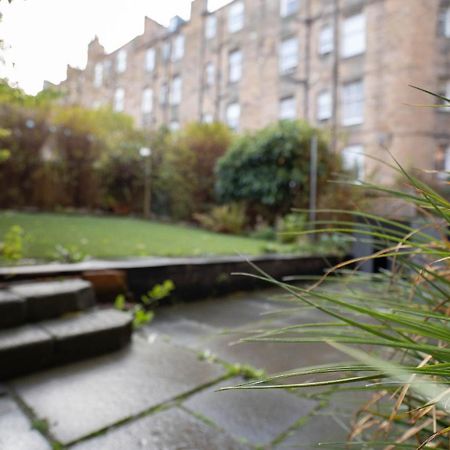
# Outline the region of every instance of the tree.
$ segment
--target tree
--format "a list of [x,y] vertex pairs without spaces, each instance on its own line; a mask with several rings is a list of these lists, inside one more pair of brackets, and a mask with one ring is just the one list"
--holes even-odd
[[322,133],[304,122],[282,121],[274,125],[269,126],[255,133],[245,135],[235,141],[228,152],[220,159],[217,165],[217,172],[216,190],[219,200],[223,202],[230,202],[241,201],[246,203],[250,216],[262,215],[266,220],[273,222],[277,215],[286,213],[293,207],[308,207],[310,166],[310,143],[313,135],[317,134],[319,138],[318,181],[320,187],[329,178],[332,168],[335,164],[335,159],[328,151],[326,141]]

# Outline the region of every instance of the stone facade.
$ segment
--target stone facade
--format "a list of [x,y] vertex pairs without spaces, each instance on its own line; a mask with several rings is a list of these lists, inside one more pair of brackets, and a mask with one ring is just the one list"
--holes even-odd
[[360,152],[388,161],[387,147],[404,165],[437,170],[450,169],[450,108],[419,108],[414,104],[433,104],[435,99],[409,87],[414,84],[435,92],[449,91],[450,69],[450,1],[443,0],[236,0],[215,12],[207,12],[207,0],[193,0],[189,22],[174,19],[168,29],[145,17],[145,32],[114,52],[107,54],[96,38],[89,44],[87,68],[83,70],[68,68],[67,79],[58,87],[67,93],[65,101],[91,107],[108,104],[133,116],[140,127],[151,128],[166,125],[175,129],[190,121],[221,120],[240,130],[257,129],[284,117],[306,119],[329,130],[333,150],[344,150],[345,164],[355,166],[361,178],[379,173],[378,181],[390,181],[385,170],[380,171],[377,162],[366,156],[357,156]]

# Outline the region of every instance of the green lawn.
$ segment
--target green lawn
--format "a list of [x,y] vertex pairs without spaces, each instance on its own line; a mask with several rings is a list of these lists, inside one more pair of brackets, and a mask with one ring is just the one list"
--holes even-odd
[[220,254],[255,254],[262,253],[268,241],[218,234],[183,226],[158,223],[130,218],[99,217],[63,214],[37,213],[20,213],[5,211],[0,213],[0,241],[8,229],[14,225],[20,225],[25,232],[24,249],[24,257],[40,260],[56,260],[56,247],[61,246],[73,253],[79,252],[84,255],[95,258],[111,259],[138,256],[186,256]]

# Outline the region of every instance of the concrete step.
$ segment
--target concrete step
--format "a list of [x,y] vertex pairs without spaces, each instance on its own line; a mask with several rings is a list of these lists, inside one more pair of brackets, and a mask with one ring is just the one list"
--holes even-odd
[[0,331],[0,380],[37,371],[49,367],[75,361],[120,349],[130,341],[132,330],[132,319],[129,314],[112,309],[104,309],[67,315],[60,318]]
[[69,280],[43,282],[21,283],[16,283],[9,285],[7,289],[0,291],[0,328],[6,328],[30,322],[35,322],[60,316],[69,312],[84,310],[95,306],[95,296],[91,285],[89,282],[79,279],[71,279]]

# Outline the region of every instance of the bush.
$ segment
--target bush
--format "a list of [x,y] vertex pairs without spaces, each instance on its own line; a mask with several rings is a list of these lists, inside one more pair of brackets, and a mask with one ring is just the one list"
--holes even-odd
[[287,213],[294,207],[303,208],[308,206],[309,198],[310,148],[311,138],[316,133],[319,137],[318,179],[319,193],[323,190],[323,185],[330,176],[331,169],[336,166],[334,157],[327,150],[325,139],[321,133],[303,122],[283,121],[252,134],[248,134],[236,140],[226,154],[219,160],[216,170],[217,175],[216,190],[219,200],[225,202],[245,202],[253,222],[259,213],[268,221],[273,223],[277,215],[283,215]]
[[166,193],[169,205],[169,214],[173,217],[178,219],[191,220],[194,213],[205,213],[215,203],[214,186],[215,179],[214,170],[217,161],[225,152],[231,143],[231,133],[225,125],[218,123],[209,124],[193,123],[185,127],[181,132],[167,135],[165,142],[159,170],[158,190]]
[[300,233],[306,230],[307,220],[305,214],[295,213],[287,214],[287,215],[280,219],[277,225],[277,237],[280,242],[285,243],[293,243],[297,241]]
[[201,214],[194,214],[194,218],[205,228],[211,231],[232,234],[242,234],[245,228],[246,222],[246,217],[245,210],[242,205],[236,204],[228,204],[230,205],[218,206],[212,208],[209,213]]

